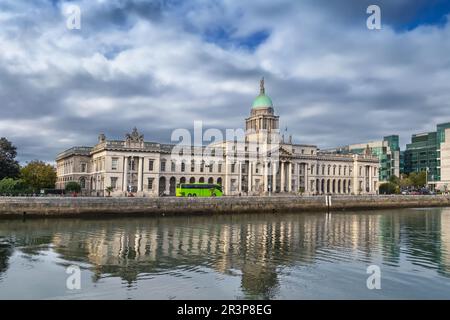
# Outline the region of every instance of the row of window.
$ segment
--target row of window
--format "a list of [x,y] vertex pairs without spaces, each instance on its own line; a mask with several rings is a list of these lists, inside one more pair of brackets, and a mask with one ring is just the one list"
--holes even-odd
[[[340,175],[347,176],[351,176],[352,174],[352,167],[348,166],[339,166],[333,165],[335,166],[327,165],[329,166],[323,165],[319,166],[321,165],[314,166],[316,165],[311,165],[311,174],[314,174],[314,172],[318,175],[319,175],[321,171],[321,175],[326,175],[324,174],[330,175],[337,176],[335,175],[342,176]],[[359,176],[367,175],[369,175],[363,172],[363,166],[359,166]],[[377,176],[377,168],[373,166],[372,174],[373,176]]]

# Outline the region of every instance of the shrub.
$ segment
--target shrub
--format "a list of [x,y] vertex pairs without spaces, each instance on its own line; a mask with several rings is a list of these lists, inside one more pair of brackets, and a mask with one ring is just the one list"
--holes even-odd
[[65,187],[65,190],[68,192],[74,192],[79,193],[81,191],[81,187],[79,183],[72,181],[73,182],[68,182]]
[[384,183],[379,186],[379,193],[382,194],[398,194],[400,191],[399,187],[395,184],[391,182],[386,182],[388,183]]

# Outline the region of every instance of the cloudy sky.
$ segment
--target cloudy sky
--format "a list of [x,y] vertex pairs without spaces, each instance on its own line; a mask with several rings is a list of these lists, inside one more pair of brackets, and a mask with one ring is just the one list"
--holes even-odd
[[[52,161],[58,152],[75,145],[94,145],[100,132],[113,139],[120,139],[136,125],[148,141],[169,142],[172,130],[176,128],[193,128],[193,120],[202,120],[206,128],[238,128],[243,126],[253,100],[259,91],[259,80],[263,75],[266,80],[266,91],[272,98],[283,129],[287,127],[296,143],[316,144],[323,148],[378,139],[385,135],[399,134],[403,145],[407,143],[412,133],[434,130],[437,123],[450,121],[450,1],[446,0],[352,0],[303,1],[181,0],[99,0],[69,1],[47,0],[0,0],[0,136],[8,137],[18,148],[20,162],[36,159]],[[366,9],[371,4],[380,5],[382,15],[382,30],[368,30]],[[66,8],[75,3],[81,10],[81,30],[71,30],[66,27]]]

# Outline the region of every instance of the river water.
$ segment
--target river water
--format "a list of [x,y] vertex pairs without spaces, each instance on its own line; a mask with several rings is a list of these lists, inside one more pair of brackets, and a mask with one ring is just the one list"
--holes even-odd
[[[433,208],[331,213],[268,214],[141,218],[0,220],[0,299],[251,299],[450,299],[450,208]],[[367,281],[370,276],[369,288],[380,285],[380,289],[368,289]]]

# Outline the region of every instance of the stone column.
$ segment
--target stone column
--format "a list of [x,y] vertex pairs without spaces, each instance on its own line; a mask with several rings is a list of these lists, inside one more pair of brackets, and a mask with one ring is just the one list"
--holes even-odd
[[373,176],[373,167],[371,166],[369,166],[369,171],[368,169],[369,175],[369,192],[372,192],[373,190],[372,182]]
[[238,163],[239,176],[238,174],[238,191],[241,192],[242,192],[242,163],[240,160]]
[[143,171],[142,169],[143,159],[144,158],[140,157],[138,159],[138,192],[143,191],[142,189]]
[[129,161],[128,157],[124,157],[124,165],[123,182],[123,191],[127,191],[128,190],[127,188],[128,180],[127,182],[128,174],[128,161]]
[[253,177],[252,178],[253,171],[252,173],[253,168],[252,163],[250,160],[248,163],[248,192],[251,192],[252,190],[252,179]]
[[263,181],[264,188],[264,192],[267,192],[268,190],[268,162],[266,161],[264,163],[263,172],[264,180],[263,179],[264,183]]
[[280,167],[281,175],[281,192],[285,192],[285,163],[283,160],[281,163],[281,169]]
[[305,181],[305,184],[304,191],[307,192],[309,191],[309,172],[308,163],[305,163],[304,166],[305,174],[304,172],[305,179],[304,177]]
[[228,157],[226,154],[225,163],[225,174],[223,183],[224,185],[224,189],[225,195],[229,195],[230,194],[229,189],[229,164]]
[[276,192],[277,174],[277,164],[278,163],[274,162],[272,164],[272,192]]
[[288,165],[288,192],[292,192],[292,162],[289,162]]

